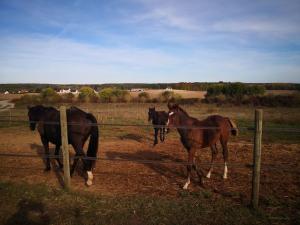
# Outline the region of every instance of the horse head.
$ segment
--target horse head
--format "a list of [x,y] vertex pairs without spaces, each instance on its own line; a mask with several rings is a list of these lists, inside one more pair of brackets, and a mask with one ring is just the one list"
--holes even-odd
[[179,104],[174,104],[168,103],[169,112],[168,113],[168,119],[167,124],[166,124],[168,128],[179,126],[180,126],[180,111],[181,113],[180,109],[182,109],[177,105]]
[[31,130],[35,130],[36,126],[36,124],[40,119],[43,107],[44,106],[37,105],[39,106],[27,106],[28,110],[29,125]]
[[155,114],[156,110],[155,112],[155,107],[150,107],[148,111],[148,120],[149,122],[154,119]]

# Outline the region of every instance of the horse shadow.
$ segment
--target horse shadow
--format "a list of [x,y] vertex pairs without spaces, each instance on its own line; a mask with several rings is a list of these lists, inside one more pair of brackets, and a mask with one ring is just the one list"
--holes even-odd
[[18,206],[18,211],[14,214],[6,221],[5,225],[21,225],[25,224],[36,225],[46,225],[50,224],[50,218],[45,209],[45,205],[40,202],[27,199],[23,199],[19,201]]
[[[62,188],[64,186],[64,182],[62,172],[61,174],[61,169],[57,164],[56,159],[50,159],[51,167],[54,172],[56,177],[58,181]],[[35,144],[31,144],[31,149],[36,151],[37,155],[40,156],[43,161],[44,166],[46,167],[46,162],[44,147],[41,145]]]
[[122,140],[132,140],[136,141],[140,143],[143,143],[144,140],[153,141],[152,138],[149,137],[144,135],[144,136],[137,134],[129,133],[127,134],[118,136],[119,139]]
[[[110,151],[106,153],[107,158],[111,160],[118,159],[126,160],[134,162],[145,165],[146,166],[158,174],[165,177],[171,181],[171,182],[181,186],[183,184],[177,179],[180,178],[185,178],[186,176],[183,171],[181,168],[181,170],[175,169],[172,163],[186,163],[183,160],[173,157],[169,155],[163,154],[159,152],[146,150],[142,150],[134,153],[124,152]],[[149,162],[153,160],[154,162],[152,163]]]

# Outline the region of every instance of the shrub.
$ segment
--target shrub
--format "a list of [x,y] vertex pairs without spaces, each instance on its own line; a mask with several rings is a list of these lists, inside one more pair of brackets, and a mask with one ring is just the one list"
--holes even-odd
[[50,88],[46,88],[41,91],[40,96],[43,102],[48,103],[56,103],[61,101],[62,99],[60,95],[53,89],[49,87]]
[[131,99],[130,95],[128,91],[115,88],[103,88],[99,93],[100,101],[103,102],[129,102]]
[[180,102],[180,101],[182,98],[180,94],[175,93],[172,91],[164,91],[164,93],[163,91],[159,97],[160,102]]
[[149,93],[145,92],[142,92],[138,94],[138,101],[143,103],[148,102],[150,101],[150,97]]
[[80,92],[78,97],[79,101],[86,102],[97,102],[98,100],[98,98],[94,90],[90,87],[85,86],[80,89]]
[[60,97],[62,97],[62,101],[68,103],[70,103],[74,102],[75,98],[74,94],[72,93],[67,93],[65,94],[64,94]]

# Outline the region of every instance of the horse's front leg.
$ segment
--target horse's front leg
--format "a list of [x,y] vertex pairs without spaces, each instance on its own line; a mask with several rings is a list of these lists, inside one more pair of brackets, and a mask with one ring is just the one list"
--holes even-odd
[[46,166],[45,171],[49,171],[51,170],[50,161],[50,157],[49,159],[50,155],[49,148],[49,143],[47,139],[43,137],[42,138],[41,137],[42,141],[45,151],[46,159]]
[[60,145],[57,144],[55,149],[55,153],[56,159],[58,163],[60,168],[63,168],[63,165],[60,161],[59,157]]
[[196,149],[190,149],[188,153],[188,157],[187,172],[187,180],[184,186],[183,185],[183,189],[186,189],[184,190],[188,189],[189,183],[190,185],[191,172],[194,164],[195,150]]

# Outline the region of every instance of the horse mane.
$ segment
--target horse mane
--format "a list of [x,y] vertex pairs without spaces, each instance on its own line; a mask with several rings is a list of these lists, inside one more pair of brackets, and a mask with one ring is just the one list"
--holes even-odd
[[179,106],[177,106],[178,109],[187,116],[189,116],[190,117],[188,113],[182,108]]

